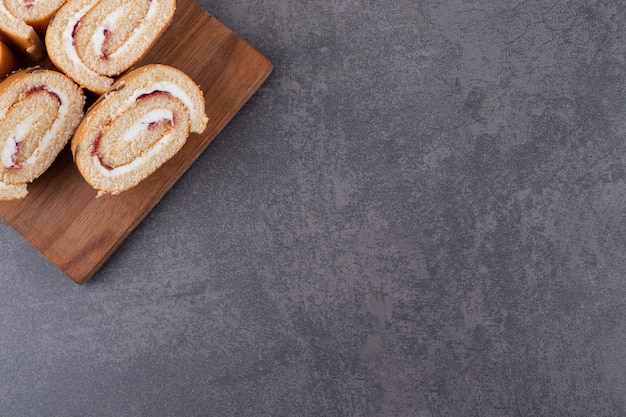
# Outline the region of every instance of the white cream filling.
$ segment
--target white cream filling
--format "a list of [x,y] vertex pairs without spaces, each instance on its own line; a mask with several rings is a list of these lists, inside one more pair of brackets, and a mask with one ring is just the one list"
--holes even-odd
[[151,111],[144,115],[144,117],[137,121],[135,123],[131,128],[127,130],[122,138],[123,141],[129,142],[135,139],[140,133],[148,128],[151,123],[157,123],[164,120],[168,120],[173,121],[175,115],[171,111],[164,109],[156,109]]
[[163,151],[163,149],[173,141],[174,137],[172,134],[167,134],[162,137],[162,139],[142,155],[131,162],[127,164],[116,167],[112,169],[108,169],[101,164],[100,159],[97,154],[92,156],[94,164],[102,176],[112,178],[119,177],[132,172],[138,169],[148,161],[154,158]]
[[[52,87],[46,87],[46,91],[57,95],[61,101],[58,111],[57,117],[53,124],[40,141],[38,146],[27,160],[21,164],[26,165],[33,164],[38,159],[41,152],[47,149],[50,143],[56,136],[59,129],[61,128],[68,111],[68,101],[67,97],[63,92]],[[5,144],[2,150],[1,157],[2,165],[6,168],[14,167],[14,162],[13,158],[17,150],[18,143],[22,142],[34,120],[43,116],[38,112],[33,112],[30,116],[15,127],[14,131],[10,134],[8,139],[4,141]]]
[[2,163],[5,168],[9,168],[13,167],[15,163],[14,158],[18,148],[18,144],[22,142],[29,131],[31,124],[41,115],[35,112],[25,119],[20,124],[19,123],[4,142],[5,144],[2,151],[1,158]]
[[72,34],[76,25],[95,4],[95,3],[86,6],[69,19],[66,27],[62,34],[62,41],[65,45],[65,50],[71,62],[73,62],[76,66],[94,76],[102,76],[93,71],[85,65],[78,55],[75,46]]
[[2,151],[2,157],[1,155],[2,164],[4,168],[11,168],[14,164],[13,160],[13,156],[17,150],[17,143],[22,141],[11,135],[6,141],[5,139],[5,144]]
[[[71,61],[77,66],[90,73],[101,77],[101,75],[93,71],[85,65],[78,55],[72,35],[75,26],[89,11],[95,4],[90,4],[77,12],[73,17],[69,19],[66,27],[62,34],[62,39],[65,44],[65,48]],[[125,53],[127,49],[133,47],[135,39],[141,35],[141,31],[145,25],[150,24],[156,13],[158,5],[158,0],[152,0],[145,17],[133,31],[124,44],[110,55],[109,58],[114,58],[119,55]],[[91,40],[92,46],[98,56],[102,53],[102,47],[105,41],[104,29],[110,30],[115,23],[124,13],[122,7],[108,16],[104,21],[102,25],[92,36]]]
[[103,52],[104,44],[106,40],[105,31],[111,31],[117,21],[124,13],[124,8],[119,8],[107,16],[104,21],[100,29],[95,31],[92,36],[91,41],[93,48],[94,52],[96,56],[100,56]]
[[153,82],[151,87],[135,91],[132,96],[128,98],[127,103],[128,105],[132,105],[140,96],[149,94],[158,91],[166,92],[178,99],[190,110],[190,114],[194,114],[193,102],[189,96],[177,85],[173,83],[165,81]]
[[[133,48],[135,45],[135,40],[140,36],[143,30],[144,26],[150,25],[152,21],[156,14],[159,4],[158,0],[152,0],[147,11],[145,16],[133,30],[133,31],[128,37],[124,44],[115,51],[109,55],[109,58],[114,59],[120,55],[124,55],[129,48]],[[99,32],[103,32],[104,28],[103,29]]]

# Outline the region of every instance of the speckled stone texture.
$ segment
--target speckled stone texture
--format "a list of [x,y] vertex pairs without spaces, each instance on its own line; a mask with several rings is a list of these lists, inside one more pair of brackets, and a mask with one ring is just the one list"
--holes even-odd
[[626,3],[621,1],[357,0],[201,0],[204,7],[272,60],[276,68],[269,80],[92,280],[81,288],[60,273],[4,224],[0,229],[0,416],[626,416]]

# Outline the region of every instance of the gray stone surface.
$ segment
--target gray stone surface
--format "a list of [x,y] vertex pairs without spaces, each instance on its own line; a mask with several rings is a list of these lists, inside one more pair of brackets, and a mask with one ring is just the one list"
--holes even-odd
[[66,278],[5,225],[0,225],[0,416],[626,416],[626,24],[626,5],[620,1],[355,0],[311,1],[262,0],[202,1],[203,6],[271,59],[276,68],[269,80],[89,284],[79,287]]

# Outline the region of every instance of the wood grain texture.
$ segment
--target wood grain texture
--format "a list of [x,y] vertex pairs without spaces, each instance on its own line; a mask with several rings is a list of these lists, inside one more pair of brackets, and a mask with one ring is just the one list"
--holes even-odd
[[75,282],[81,284],[89,280],[189,167],[263,83],[272,71],[272,64],[260,53],[191,0],[178,0],[177,10],[172,23],[137,66],[152,63],[168,64],[184,71],[200,86],[205,95],[206,111],[210,119],[206,130],[201,134],[192,134],[181,151],[149,177],[133,189],[118,195],[96,198],[96,192],[84,181],[71,158],[69,146],[64,149],[48,171],[29,185],[29,195],[23,200],[11,202],[0,202],[0,218],[20,234],[57,267]]

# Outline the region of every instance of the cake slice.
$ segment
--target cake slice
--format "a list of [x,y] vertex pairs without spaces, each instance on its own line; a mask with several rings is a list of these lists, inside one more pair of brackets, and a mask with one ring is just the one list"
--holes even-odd
[[56,71],[37,68],[30,68],[12,74],[0,83],[0,199],[17,199],[25,197],[27,193],[27,185],[41,175],[52,163],[58,154],[68,142],[82,118],[85,100],[83,92],[71,79]]
[[66,0],[3,0],[4,6],[8,12],[17,18],[23,21],[34,29],[39,36],[43,38],[50,20],[59,8],[64,4]]
[[182,71],[166,65],[151,64],[132,71],[121,78],[90,108],[78,128],[72,140],[72,152],[80,173],[90,185],[98,191],[98,195],[120,193],[137,185],[173,156],[182,148],[191,132],[202,133],[208,122],[203,94],[198,85]]
[[133,66],[148,50],[170,23],[174,15],[176,4],[174,0],[69,0],[57,13],[48,28],[45,39],[48,53],[53,64],[86,89],[102,95],[113,83],[113,78]]
[[40,38],[33,27],[28,24],[22,19],[12,14],[3,1],[0,1],[0,34],[6,41],[14,46],[18,50],[32,60],[39,61],[44,55],[44,46]]

